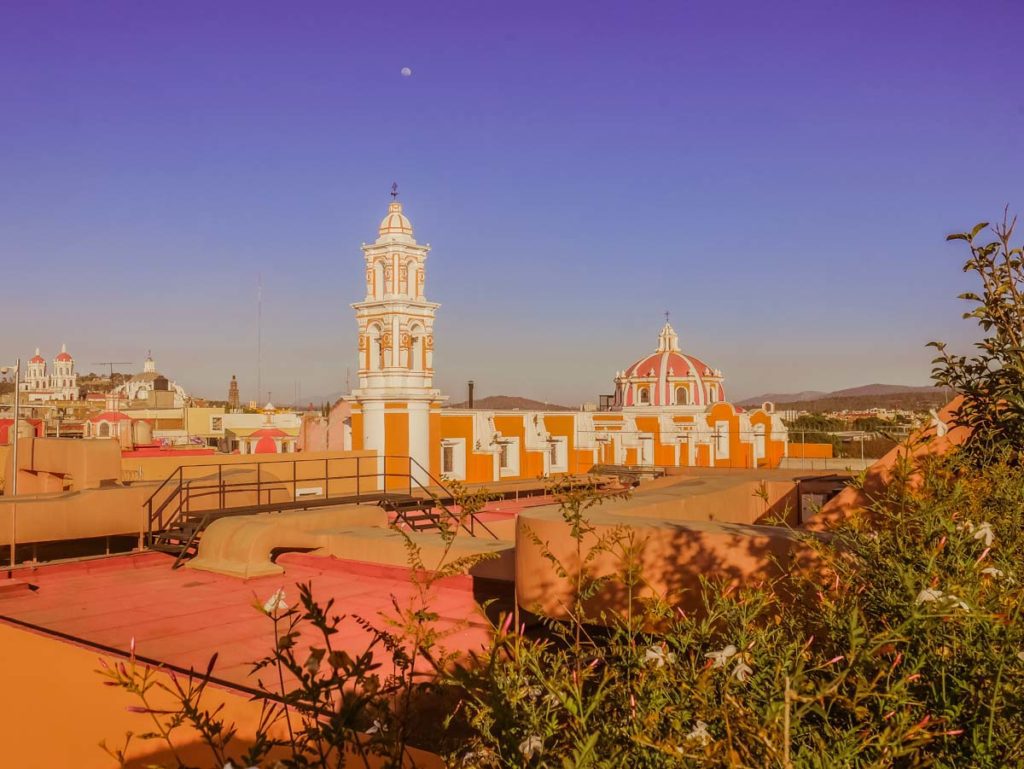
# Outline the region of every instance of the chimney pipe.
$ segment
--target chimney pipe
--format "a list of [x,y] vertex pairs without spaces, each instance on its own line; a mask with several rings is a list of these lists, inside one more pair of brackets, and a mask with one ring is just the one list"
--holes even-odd
[[474,381],[469,379],[468,384],[468,408],[474,408]]

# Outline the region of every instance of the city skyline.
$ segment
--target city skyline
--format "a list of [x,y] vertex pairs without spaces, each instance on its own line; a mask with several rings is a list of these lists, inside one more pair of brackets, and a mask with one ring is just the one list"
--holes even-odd
[[[437,384],[455,402],[473,378],[480,394],[510,394],[572,405],[611,391],[614,374],[654,348],[667,309],[684,349],[723,371],[730,400],[770,391],[828,390],[874,382],[927,384],[931,339],[944,338],[965,352],[972,338],[955,295],[972,287],[960,273],[963,250],[943,237],[1014,207],[1014,181],[1024,169],[1020,100],[1003,98],[999,58],[977,56],[965,39],[982,28],[991,45],[1010,44],[1019,7],[993,1],[965,9],[954,3],[929,4],[928,16],[878,3],[843,9],[794,2],[782,12],[751,3],[720,12],[710,4],[579,5],[546,9],[547,27],[519,20],[512,10],[453,4],[439,10],[399,3],[370,11],[313,5],[300,17],[266,5],[83,8],[71,3],[9,9],[0,36],[0,91],[11,108],[0,156],[7,183],[0,191],[0,247],[5,255],[0,358],[28,358],[37,345],[49,360],[64,342],[86,373],[92,361],[131,360],[138,372],[150,347],[161,371],[202,397],[224,399],[232,373],[238,375],[243,399],[292,399],[297,380],[305,397],[341,392],[356,367],[356,330],[349,304],[360,299],[361,243],[372,241],[394,180],[420,242],[431,243],[426,291],[441,304],[436,323]],[[256,394],[256,280],[263,281],[263,393]]]

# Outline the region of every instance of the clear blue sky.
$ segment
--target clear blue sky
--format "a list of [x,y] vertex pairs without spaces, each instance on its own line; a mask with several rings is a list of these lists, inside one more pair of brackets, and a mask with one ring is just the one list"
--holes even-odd
[[431,242],[427,295],[442,304],[436,328],[438,383],[457,401],[471,377],[482,394],[507,393],[573,403],[610,391],[612,374],[655,346],[663,310],[670,310],[683,347],[726,372],[727,395],[851,386],[875,381],[920,384],[929,379],[927,341],[940,336],[966,348],[972,336],[954,296],[971,285],[959,268],[964,253],[943,236],[1010,208],[1024,211],[1024,82],[1019,56],[1024,7],[1019,1],[589,2],[49,2],[34,0],[0,9],[0,359],[29,355],[37,344],[50,358],[65,341],[84,371],[103,359],[140,362],[151,347],[160,369],[198,394],[224,398],[231,373],[238,374],[244,398],[255,397],[256,274],[264,279],[264,387],[278,399],[338,392],[355,360],[355,325],[349,303],[362,298],[361,242],[373,240],[395,179],[421,242]]

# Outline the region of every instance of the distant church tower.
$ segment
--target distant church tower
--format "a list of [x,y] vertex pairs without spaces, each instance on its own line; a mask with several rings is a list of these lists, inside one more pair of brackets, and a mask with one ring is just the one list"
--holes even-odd
[[229,385],[227,404],[228,411],[237,411],[240,406],[240,401],[238,383],[235,375],[232,375]]
[[[366,286],[365,299],[353,304],[358,325],[359,385],[349,397],[353,407],[352,423],[353,449],[376,449],[381,457],[411,457],[428,470],[439,465],[439,440],[431,440],[431,412],[440,408],[440,392],[433,388],[433,323],[438,304],[427,301],[424,294],[425,266],[429,245],[419,245],[413,237],[413,228],[399,201],[393,199],[379,227],[379,236],[373,244],[363,246]],[[403,473],[409,468],[406,462],[394,459],[385,466],[388,473]],[[414,474],[426,485],[428,477],[414,467]],[[388,482],[399,487],[403,480],[394,477]]]

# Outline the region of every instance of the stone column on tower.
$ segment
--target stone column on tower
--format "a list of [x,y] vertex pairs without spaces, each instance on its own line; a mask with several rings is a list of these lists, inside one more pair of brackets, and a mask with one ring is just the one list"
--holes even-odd
[[380,457],[380,471],[388,474],[388,483],[396,487],[408,482],[397,476],[411,469],[415,477],[426,485],[428,471],[436,475],[439,462],[439,436],[431,436],[437,429],[439,418],[435,419],[442,399],[438,390],[433,387],[433,328],[435,312],[440,305],[426,300],[424,292],[426,258],[431,247],[416,243],[411,225],[400,202],[393,200],[380,224],[376,242],[362,245],[365,270],[365,298],[353,305],[358,327],[359,385],[348,398],[353,404],[352,426],[353,449],[375,449]]

